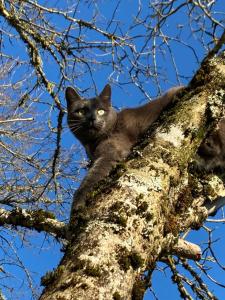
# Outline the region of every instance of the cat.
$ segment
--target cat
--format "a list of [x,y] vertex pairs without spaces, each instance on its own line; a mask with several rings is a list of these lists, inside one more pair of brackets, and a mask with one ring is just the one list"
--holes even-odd
[[[194,163],[194,170],[200,174],[217,173],[225,184],[225,123],[225,118],[223,117],[218,123],[215,129],[210,132],[203,141],[198,149],[196,157]],[[204,205],[208,211],[208,216],[215,216],[217,212],[218,212],[220,208],[224,207],[224,197],[220,197],[216,200],[211,201],[208,197],[204,203]]]
[[199,170],[210,171],[215,171],[224,172],[225,168],[225,118],[222,118],[218,123],[216,128],[207,136],[198,149],[197,154],[198,154],[197,161],[197,167]]
[[112,107],[111,100],[111,88],[108,83],[97,97],[90,99],[82,99],[76,91],[72,87],[68,87],[65,94],[67,102],[68,119],[68,124],[72,132],[85,148],[88,158],[92,161],[92,165],[88,173],[75,193],[71,213],[71,217],[75,210],[85,205],[85,198],[87,195],[99,181],[105,178],[116,165],[119,162],[129,155],[133,146],[137,143],[138,139],[151,125],[158,118],[161,113],[172,101],[179,92],[184,89],[184,86],[173,87],[160,97],[142,106],[135,108],[127,108],[118,112]]

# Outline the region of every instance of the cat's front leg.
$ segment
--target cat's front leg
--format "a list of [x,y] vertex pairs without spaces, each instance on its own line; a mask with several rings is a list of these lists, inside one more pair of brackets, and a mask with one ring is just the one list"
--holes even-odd
[[85,178],[83,180],[80,186],[76,192],[75,193],[73,198],[73,202],[71,212],[71,217],[75,216],[77,211],[81,208],[85,207],[86,205],[86,200],[88,196],[88,195],[96,185],[99,182],[109,175],[110,172],[116,165],[121,159],[120,160],[118,156],[117,159],[103,156],[96,159],[93,164]]

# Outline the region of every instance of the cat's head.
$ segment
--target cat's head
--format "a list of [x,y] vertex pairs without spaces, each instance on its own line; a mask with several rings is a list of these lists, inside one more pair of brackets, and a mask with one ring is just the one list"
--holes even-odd
[[107,134],[111,131],[114,126],[116,121],[117,115],[116,111],[112,108],[111,101],[111,87],[107,84],[104,88],[102,92],[96,97],[89,99],[81,98],[77,92],[73,88],[69,87],[66,90],[66,95],[68,115],[68,123],[71,130],[80,140],[92,140],[97,139],[102,136]]

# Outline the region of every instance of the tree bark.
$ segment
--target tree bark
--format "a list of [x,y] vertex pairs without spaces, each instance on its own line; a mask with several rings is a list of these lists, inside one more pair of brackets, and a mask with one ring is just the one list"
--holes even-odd
[[[222,115],[223,103],[225,92],[225,70],[224,55],[204,62],[186,90],[174,106],[170,108],[150,130],[140,145],[136,147],[126,162],[119,165],[106,180],[97,187],[89,198],[88,206],[77,213],[75,224],[71,224],[71,239],[58,268],[44,277],[42,283],[46,286],[40,300],[99,299],[142,299],[146,287],[141,279],[141,274],[148,269],[153,270],[157,261],[166,254],[176,252],[177,245],[181,245],[179,241],[179,233],[189,228],[199,228],[208,215],[206,207],[202,206],[205,198],[204,194],[196,192],[199,179],[188,167],[207,131],[212,129]],[[214,192],[214,199],[220,195],[220,191],[215,187]]]

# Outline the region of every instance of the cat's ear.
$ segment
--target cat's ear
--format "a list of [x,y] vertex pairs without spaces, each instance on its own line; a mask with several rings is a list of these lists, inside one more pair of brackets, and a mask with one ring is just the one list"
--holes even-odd
[[67,101],[67,105],[70,105],[75,101],[81,100],[81,98],[77,92],[71,87],[67,87],[66,89],[65,96]]
[[108,84],[107,84],[102,91],[99,96],[101,100],[102,99],[104,101],[109,102],[107,103],[111,103],[111,86]]

